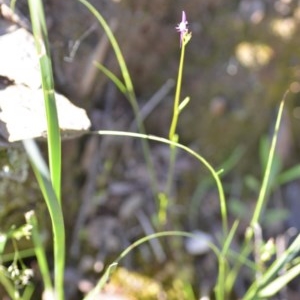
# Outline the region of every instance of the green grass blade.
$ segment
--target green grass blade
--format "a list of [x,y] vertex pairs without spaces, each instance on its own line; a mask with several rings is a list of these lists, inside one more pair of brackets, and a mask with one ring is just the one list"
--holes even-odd
[[292,181],[300,178],[300,165],[297,165],[285,171],[278,175],[277,179],[276,180],[276,184],[278,185],[282,185]]
[[135,100],[135,95],[133,86],[129,72],[124,58],[122,52],[114,35],[108,24],[102,16],[96,9],[92,4],[85,0],[77,0],[80,2],[95,16],[103,28],[114,50],[118,63],[120,67],[125,84],[131,102],[132,100],[136,103],[131,103],[132,105],[138,109],[137,104]]
[[183,101],[180,103],[178,107],[179,112],[180,114],[189,103],[190,101],[190,97],[185,97]]
[[237,230],[239,223],[239,222],[237,219],[233,224],[233,225],[226,238],[223,244],[222,250],[222,254],[225,255],[228,253],[230,246]]
[[269,298],[273,296],[279,292],[282,289],[287,286],[288,283],[300,274],[300,264],[297,264],[297,265],[293,267],[287,271],[282,275],[275,279],[265,287],[259,291],[258,296],[260,298]]
[[94,62],[95,66],[109,78],[116,86],[122,94],[126,95],[127,90],[126,87],[116,75],[111,72],[111,71],[101,64],[97,62]]
[[243,299],[244,300],[248,300],[255,299],[260,291],[263,290],[268,285],[272,283],[274,279],[282,268],[287,264],[291,262],[299,253],[300,249],[300,235],[298,235],[296,239],[294,241],[284,253],[278,258],[275,261],[267,270],[259,281],[259,283],[255,281],[250,287],[247,292]]
[[[198,185],[190,201],[189,212],[189,216],[191,220],[191,223],[197,222],[196,219],[196,214],[201,204],[201,200],[199,204],[199,199],[200,199],[204,196],[207,191],[213,187],[214,183],[214,182],[213,178],[209,177],[204,177]],[[225,162],[215,169],[217,170],[221,169],[225,171],[219,174],[220,178],[224,177],[227,174],[235,167],[245,152],[245,149],[242,147],[237,147],[233,152],[226,160]]]
[[31,300],[32,298],[32,296],[34,292],[34,285],[32,284],[28,284],[27,286],[26,284],[24,291],[22,295],[22,300]]
[[152,135],[131,132],[102,130],[100,131],[93,132],[94,134],[105,135],[125,136],[126,137],[146,139],[162,143],[176,147],[181,149],[193,156],[206,167],[211,174],[215,181],[218,190],[219,196],[221,214],[222,220],[222,224],[224,237],[227,236],[228,230],[228,224],[227,209],[225,196],[223,187],[219,175],[207,160],[203,157],[188,147],[176,142],[171,141],[165,138],[159,137]]
[[[29,249],[23,250],[19,250],[18,252],[20,258],[21,257],[22,259],[34,256],[35,254],[35,252],[33,248]],[[2,263],[6,263],[14,259],[15,253],[9,253],[0,256],[1,257],[1,261]]]
[[116,261],[117,263],[122,259],[130,252],[135,248],[144,243],[152,239],[161,237],[172,236],[191,237],[193,237],[193,234],[191,233],[180,231],[163,231],[165,232],[160,232],[149,235],[146,236],[138,240],[132,244],[128,247],[121,253]]
[[58,300],[64,300],[64,278],[65,256],[65,232],[63,216],[62,211],[55,192],[52,185],[49,172],[47,166],[42,157],[37,146],[33,140],[24,140],[23,143],[39,185],[47,206],[50,215],[53,232],[54,248],[54,269],[55,292]]
[[235,221],[224,242],[223,245],[221,252],[217,255],[218,261],[218,277],[216,286],[215,291],[216,299],[218,300],[222,300],[226,299],[226,297],[231,289],[231,286],[229,286],[226,280],[228,272],[228,263],[226,257],[235,234],[238,227],[239,222]]
[[[251,242],[253,235],[253,228],[258,222],[260,218],[263,209],[265,205],[266,200],[269,189],[270,177],[273,160],[275,154],[275,150],[280,123],[283,111],[284,105],[285,100],[288,94],[288,90],[284,95],[281,101],[279,108],[275,125],[275,128],[267,160],[265,173],[263,179],[255,209],[250,223],[251,225],[246,233],[246,237],[243,245],[240,251],[239,257],[236,261],[235,265],[232,269],[227,278],[227,281],[233,286],[240,269],[242,265],[242,260],[246,258],[251,253],[252,249]],[[247,298],[243,300],[249,299],[253,299],[249,296],[255,288],[253,288],[247,292]]]
[[288,248],[268,269],[261,279],[259,284],[261,287],[265,286],[271,282],[271,281],[278,273],[284,266],[285,265],[290,262],[299,254],[300,250],[300,235],[298,235],[298,236],[294,241]]
[[115,263],[110,264],[97,284],[95,288],[88,293],[84,298],[83,300],[92,300],[97,299],[98,296],[99,298],[99,295],[104,286],[109,280],[111,276],[111,275],[117,267],[118,264],[114,262]]
[[[268,183],[270,191],[275,187],[275,184],[277,180],[277,178],[280,173],[282,169],[282,163],[279,157],[275,152],[274,155],[270,172]],[[260,161],[262,168],[262,173],[264,169],[265,171],[267,166],[270,150],[270,142],[268,138],[264,136],[261,140],[260,145],[260,157],[261,157]]]
[[265,205],[267,193],[268,193],[269,182],[270,178],[272,165],[275,153],[275,151],[280,124],[283,112],[284,105],[286,97],[287,97],[288,91],[284,94],[282,101],[281,99],[281,101],[278,112],[273,136],[270,149],[265,172],[263,179],[262,185],[260,191],[255,209],[253,215],[251,222],[252,226],[259,222],[260,217],[263,209]]
[[57,198],[60,204],[61,194],[61,144],[60,133],[55,98],[53,74],[48,41],[47,29],[45,19],[43,5],[41,0],[28,0],[32,26],[37,52],[39,57],[43,91],[44,95],[45,106],[47,121],[47,134],[48,144],[49,164],[52,184]]
[[222,254],[218,256],[218,278],[217,283],[215,287],[215,294],[216,300],[222,300],[226,299],[226,292],[225,287],[226,279],[226,275],[228,268],[228,263],[225,257]]
[[127,254],[140,245],[152,239],[157,238],[169,236],[194,237],[193,236],[193,234],[185,232],[179,231],[165,231],[163,232],[155,233],[144,237],[138,240],[125,249],[113,263],[109,265],[109,266],[104,273],[104,274],[97,284],[95,288],[91,291],[88,294],[84,299],[85,300],[91,300],[96,299],[97,295],[99,296],[99,294],[103,288],[104,286],[108,281],[111,275],[116,268],[121,259],[123,259]]
[[[77,0],[80,2],[92,13],[99,22],[104,30],[109,40],[114,51],[122,74],[124,81],[124,85],[126,88],[126,92],[125,94],[131,106],[134,113],[138,129],[140,133],[145,133],[144,125],[140,114],[139,107],[135,94],[132,81],[124,58],[122,52],[114,35],[108,24],[102,16],[96,9],[95,7],[85,0]],[[154,195],[158,201],[158,193],[159,193],[157,180],[156,178],[155,171],[151,157],[148,142],[143,139],[142,144],[144,156],[147,166],[151,180],[151,184]],[[121,81],[118,82],[121,84]]]

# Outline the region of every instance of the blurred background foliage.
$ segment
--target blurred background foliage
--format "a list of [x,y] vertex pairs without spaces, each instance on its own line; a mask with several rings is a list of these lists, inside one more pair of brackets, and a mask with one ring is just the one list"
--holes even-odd
[[[262,178],[263,160],[259,151],[261,138],[271,136],[279,103],[285,91],[290,90],[280,131],[276,159],[280,161],[280,172],[299,163],[300,137],[300,39],[300,4],[298,0],[137,0],[90,0],[111,26],[119,42],[129,68],[141,109],[152,103],[153,95],[162,87],[165,94],[156,101],[154,107],[144,118],[148,133],[167,137],[170,125],[173,102],[172,80],[176,80],[180,52],[178,35],[174,29],[181,18],[181,11],[185,10],[193,36],[186,50],[182,98],[189,95],[192,99],[180,117],[179,126],[180,141],[200,153],[215,166],[225,165],[224,182],[232,217],[242,219],[237,238],[243,234]],[[108,261],[137,238],[153,232],[150,221],[155,211],[155,201],[151,198],[149,179],[140,147],[136,147],[136,142],[114,137],[85,136],[79,139],[63,142],[63,195],[70,252],[68,256],[69,266],[66,277],[71,282],[70,295],[74,292],[76,280],[81,291],[86,291],[79,279],[101,271],[102,263]],[[57,90],[63,93],[77,105],[86,109],[92,121],[93,129],[134,130],[134,117],[129,104],[113,85],[93,64],[96,59],[114,72],[120,74],[113,52],[97,22],[79,2],[72,0],[46,0],[45,5]],[[169,229],[201,230],[214,234],[220,231],[218,197],[208,176],[193,159],[180,152],[176,163],[174,198]],[[161,282],[175,283],[173,276],[180,270],[180,283],[192,280],[208,291],[215,278],[215,260],[211,256],[191,258],[184,255],[183,245],[171,242],[146,246],[128,258],[125,265],[150,274]],[[4,230],[17,223],[14,214],[22,218],[27,206],[24,199],[29,199],[28,210],[34,207],[45,213],[36,203],[41,197],[31,177],[27,177],[27,162],[14,159],[16,150],[9,149],[3,168],[17,169],[18,178],[7,188],[7,177],[1,181],[0,193],[7,201],[7,213],[1,213],[1,225]],[[296,214],[299,209],[298,199],[300,183],[294,180],[282,188],[279,184],[274,187],[266,223],[268,235],[278,234],[289,226],[300,227]],[[159,181],[163,184],[166,178],[169,150],[167,146],[152,144],[152,154]],[[25,0],[19,0],[17,6],[26,16],[27,10]],[[11,221],[4,223],[3,219],[9,216]],[[238,291],[243,294],[241,284]]]
[[[180,122],[180,130],[181,140],[187,143],[194,143],[201,153],[214,163],[221,163],[238,145],[243,145],[248,149],[257,149],[259,138],[271,128],[277,106],[285,90],[289,88],[295,95],[293,101],[289,101],[288,130],[292,137],[293,145],[286,146],[289,151],[297,152],[299,141],[297,132],[299,117],[297,95],[299,88],[299,26],[300,10],[298,1],[289,0],[265,1],[256,0],[230,1],[215,0],[207,1],[175,1],[171,0],[137,1],[91,1],[115,28],[115,32],[129,67],[141,106],[169,79],[176,79],[179,55],[178,38],[173,28],[180,21],[181,9],[186,11],[193,38],[188,47],[185,65],[182,97],[189,95],[192,99]],[[65,59],[72,43],[93,26],[94,21],[80,5],[73,1],[59,1],[51,0],[49,6],[50,30],[58,80],[58,84],[88,109],[103,107],[120,97],[117,92],[107,92],[109,84],[103,74],[98,74],[88,88],[84,87],[84,70],[88,69],[97,47],[101,42],[103,31],[93,28],[86,38],[82,40],[77,53],[71,63]],[[159,104],[146,120],[148,132],[163,135],[167,135],[173,98],[171,92]],[[101,62],[108,66],[113,70],[117,70],[111,49],[104,46],[99,56]],[[84,90],[87,97],[78,98]],[[249,158],[253,152],[248,152]]]

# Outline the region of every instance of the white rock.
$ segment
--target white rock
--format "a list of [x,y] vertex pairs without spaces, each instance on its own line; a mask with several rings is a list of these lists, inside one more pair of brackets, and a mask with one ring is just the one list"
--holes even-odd
[[[43,96],[43,91],[40,89],[31,89],[23,85],[10,85],[3,89],[0,88],[0,135],[6,140],[10,142],[14,142],[26,139],[46,137],[47,133],[46,118]],[[89,129],[91,125],[90,121],[84,109],[79,108],[73,104],[65,97],[55,92],[56,103],[58,114],[59,124],[62,135],[65,138],[77,136]]]
[[192,255],[201,255],[206,253],[210,251],[210,244],[212,244],[213,240],[212,236],[209,234],[199,230],[194,230],[196,231],[191,232],[194,236],[195,237],[190,237],[186,239],[185,243],[185,247],[188,253]]

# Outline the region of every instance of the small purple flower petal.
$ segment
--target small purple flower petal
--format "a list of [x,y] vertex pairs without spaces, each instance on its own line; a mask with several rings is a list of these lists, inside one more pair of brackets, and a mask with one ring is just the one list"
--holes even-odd
[[188,22],[186,18],[186,15],[184,11],[182,11],[182,19],[180,23],[176,26],[176,30],[180,33],[180,46],[182,45],[183,39],[185,34],[188,33],[188,26],[187,28]]

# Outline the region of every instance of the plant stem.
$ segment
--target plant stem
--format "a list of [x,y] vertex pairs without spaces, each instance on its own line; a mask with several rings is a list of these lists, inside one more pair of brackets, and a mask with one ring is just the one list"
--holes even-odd
[[[185,43],[182,43],[180,59],[177,79],[175,96],[174,101],[173,114],[170,128],[169,133],[169,137],[170,141],[174,142],[178,142],[178,136],[176,132],[177,125],[180,112],[179,107],[180,103],[180,99],[182,80],[183,67],[184,63],[185,49]],[[169,203],[172,198],[171,194],[172,188],[172,184],[174,180],[174,176],[176,157],[176,148],[172,145],[170,145],[170,149],[169,166],[167,176],[167,181],[165,191],[165,198],[168,200],[167,204],[164,208],[160,206],[159,211],[165,210],[164,214],[166,215],[166,211],[170,203]],[[166,219],[164,222],[165,223]]]
[[180,96],[181,92],[182,78],[184,59],[185,53],[185,43],[182,43],[181,53],[179,67],[177,80],[175,96],[174,102],[173,115],[169,133],[169,139],[176,142],[175,137],[176,139],[176,129],[178,121],[179,113]]
[[47,124],[47,135],[48,147],[49,165],[51,181],[59,203],[61,204],[61,141],[59,125],[54,92],[54,84],[53,73],[48,42],[48,37],[43,5],[42,0],[29,0],[30,18],[31,16],[32,27],[37,53],[39,57],[43,94],[44,92],[44,99]]
[[[145,133],[144,125],[142,119],[140,115],[139,108],[131,78],[124,58],[122,52],[114,35],[112,31],[106,21],[102,16],[95,8],[92,4],[85,0],[77,0],[80,2],[94,15],[99,22],[103,28],[108,38],[115,53],[124,81],[124,85],[126,89],[125,93],[124,93],[130,104],[132,108],[137,122],[137,126],[140,133]],[[154,196],[158,201],[158,195],[159,191],[154,166],[151,157],[149,148],[149,144],[145,140],[141,142],[144,156],[147,166],[149,172],[152,190]]]
[[271,170],[274,157],[280,124],[283,112],[284,105],[286,97],[287,97],[288,91],[286,91],[281,101],[279,108],[275,125],[274,132],[273,136],[267,163],[265,173],[263,179],[262,185],[260,190],[256,206],[253,215],[251,222],[251,225],[254,225],[259,222],[260,217],[262,212],[265,205],[267,192],[268,192],[268,185],[269,183]]
[[218,173],[209,163],[205,158],[186,146],[177,142],[170,141],[169,139],[156,136],[152,135],[143,134],[131,132],[104,130],[93,132],[96,134],[102,135],[125,136],[133,138],[137,138],[146,139],[162,143],[181,149],[192,155],[194,157],[206,167],[213,177],[216,183],[219,195],[220,209],[222,220],[223,235],[226,237],[228,233],[228,227],[227,208],[225,199],[224,190]]
[[47,166],[37,146],[33,140],[26,140],[22,142],[24,146],[30,161],[36,178],[39,184],[40,189],[43,195],[48,211],[50,215],[53,233],[54,255],[54,279],[55,295],[57,300],[64,300],[64,280],[65,258],[65,233],[64,220],[62,210],[60,205],[57,199],[50,177],[49,171]]

